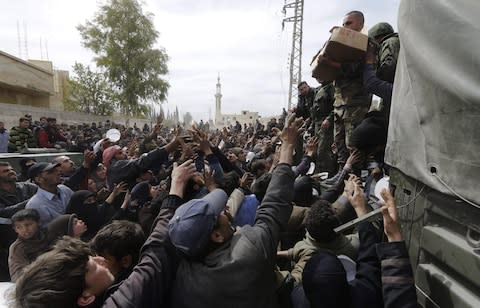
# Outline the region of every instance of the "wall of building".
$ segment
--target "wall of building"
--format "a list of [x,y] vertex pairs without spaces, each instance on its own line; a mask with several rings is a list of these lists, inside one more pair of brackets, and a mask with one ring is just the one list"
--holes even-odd
[[53,94],[53,71],[44,68],[22,60],[6,53],[0,51],[0,88],[20,92],[20,93],[32,96],[49,96]]

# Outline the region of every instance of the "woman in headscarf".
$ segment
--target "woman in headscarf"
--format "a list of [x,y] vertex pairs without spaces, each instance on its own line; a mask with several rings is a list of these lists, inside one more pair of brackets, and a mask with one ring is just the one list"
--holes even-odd
[[81,190],[74,193],[71,198],[66,210],[66,214],[75,214],[87,225],[88,229],[82,237],[83,239],[88,240],[92,238],[98,231],[102,227],[110,222],[111,220],[120,218],[121,214],[119,212],[122,208],[119,209],[111,205],[117,196],[127,191],[127,184],[122,182],[114,187],[108,198],[101,205],[97,201],[95,193],[87,190]]

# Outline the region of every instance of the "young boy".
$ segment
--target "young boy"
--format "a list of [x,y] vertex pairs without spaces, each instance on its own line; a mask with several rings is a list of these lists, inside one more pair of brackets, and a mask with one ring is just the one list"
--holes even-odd
[[134,266],[138,263],[140,250],[146,239],[144,232],[139,224],[124,220],[116,221],[103,227],[90,242],[90,246],[100,256],[104,257],[108,268],[115,278],[115,284],[127,278],[130,274]]
[[8,261],[10,274],[12,282],[15,282],[21,274],[23,269],[29,264],[33,262],[39,255],[49,250],[50,244],[47,233],[44,229],[40,229],[39,224],[40,217],[38,213],[35,209],[25,209],[18,212],[12,216],[12,221],[13,227],[18,236],[17,240],[10,246],[9,253],[9,257]]

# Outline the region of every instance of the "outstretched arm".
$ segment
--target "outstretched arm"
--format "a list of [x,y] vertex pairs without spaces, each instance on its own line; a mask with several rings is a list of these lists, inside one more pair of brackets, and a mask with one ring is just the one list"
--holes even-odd
[[168,223],[173,216],[176,210],[183,202],[184,191],[188,180],[192,177],[196,170],[192,160],[188,160],[180,166],[174,162],[174,169],[172,173],[172,183],[169,196],[164,200],[160,212],[153,225],[153,230],[141,250],[140,261],[128,278],[124,281],[116,291],[108,297],[104,304],[104,307],[161,307],[166,306],[166,298],[168,297],[171,284],[175,275],[177,264],[176,252],[168,237]]
[[295,114],[291,114],[287,119],[287,123],[279,136],[282,141],[282,145],[279,155],[279,163],[273,173],[272,178],[262,203],[258,209],[254,227],[261,229],[262,238],[262,242],[265,246],[266,252],[273,257],[276,253],[276,249],[279,239],[281,229],[285,228],[292,210],[293,190],[294,175],[291,169],[291,164],[293,160],[293,152],[296,140],[303,131],[302,125],[304,121],[300,118],[295,118]]
[[417,300],[415,287],[413,273],[405,243],[402,239],[401,230],[396,206],[392,194],[385,188],[381,193],[384,202],[382,202],[382,212],[384,224],[384,230],[388,239],[388,243],[382,243],[377,245],[376,249],[378,257],[381,263],[382,288],[385,308],[403,307],[410,308],[417,307]]

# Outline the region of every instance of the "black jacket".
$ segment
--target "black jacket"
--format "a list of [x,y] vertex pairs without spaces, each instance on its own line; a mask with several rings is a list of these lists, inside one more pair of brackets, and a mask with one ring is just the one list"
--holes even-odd
[[177,266],[177,259],[175,250],[168,237],[168,222],[174,214],[176,209],[184,202],[179,196],[169,195],[163,202],[161,210],[155,221],[152,232],[142,247],[139,262],[134,268],[132,272],[127,279],[120,283],[111,287],[107,292],[105,301],[103,307],[129,308],[140,307],[144,308],[153,307],[166,307],[166,301],[168,297]]
[[130,190],[136,183],[136,179],[144,172],[150,169],[155,165],[160,165],[168,160],[168,152],[163,148],[158,148],[141,157],[137,159],[129,160],[121,160],[117,161],[113,160],[107,170],[107,180],[109,189],[113,189],[114,185],[124,181],[128,182]]

